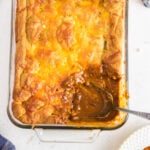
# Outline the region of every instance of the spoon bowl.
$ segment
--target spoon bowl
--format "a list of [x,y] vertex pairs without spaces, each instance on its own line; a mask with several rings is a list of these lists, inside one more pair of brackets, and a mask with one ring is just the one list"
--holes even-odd
[[81,119],[84,118],[90,118],[88,119],[93,118],[101,118],[99,119],[103,118],[106,118],[112,111],[116,110],[121,111],[135,115],[146,119],[150,120],[150,113],[137,111],[132,110],[124,108],[120,108],[120,107],[114,105],[113,102],[113,98],[112,94],[107,91],[106,91],[102,89],[101,90],[102,94],[103,92],[103,99],[104,97],[103,101],[105,101],[104,104],[105,104],[103,108],[98,115],[94,116],[82,116],[82,118],[80,117]]

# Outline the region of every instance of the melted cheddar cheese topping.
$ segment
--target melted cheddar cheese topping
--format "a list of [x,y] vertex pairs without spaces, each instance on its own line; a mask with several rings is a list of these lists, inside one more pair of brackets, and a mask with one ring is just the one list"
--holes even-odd
[[[62,99],[64,90],[61,85],[64,81],[67,78],[72,74],[84,71],[89,65],[101,65],[103,56],[106,53],[112,53],[114,50],[111,45],[110,38],[115,40],[112,42],[115,43],[117,38],[114,36],[113,39],[110,30],[113,32],[114,24],[116,27],[118,22],[112,22],[112,16],[115,15],[116,7],[113,6],[116,1],[116,6],[124,5],[116,0],[106,0],[106,2],[101,0],[18,0],[16,28],[16,41],[17,45],[16,68],[16,79],[17,81],[19,75],[19,85],[16,80],[13,108],[13,112],[16,117],[23,122],[31,124],[44,123],[65,123],[71,111],[71,101],[65,101]],[[121,31],[115,30],[116,34],[122,36]],[[114,44],[116,51],[121,47],[116,48],[116,44]],[[21,49],[23,49],[21,54],[20,54]],[[117,12],[115,16],[118,16]],[[19,60],[23,58],[23,61]]]
[[61,79],[72,73],[81,71],[89,64],[101,64],[101,57],[104,49],[105,41],[105,37],[108,33],[109,29],[109,13],[103,6],[99,4],[99,0],[93,2],[92,0],[77,0],[73,1],[69,0],[61,1],[52,1],[50,2],[47,0],[32,5],[28,8],[27,17],[27,27],[26,25],[27,42],[29,46],[27,49],[27,59],[33,59],[33,63],[36,63],[36,70],[34,65],[33,67],[35,70],[35,74],[47,82],[53,82],[54,85],[59,84]]

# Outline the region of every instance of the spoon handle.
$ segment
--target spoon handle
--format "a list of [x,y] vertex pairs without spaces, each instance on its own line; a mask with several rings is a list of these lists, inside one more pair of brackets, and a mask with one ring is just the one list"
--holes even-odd
[[142,117],[146,119],[150,120],[150,113],[142,112],[131,110],[123,108],[116,107],[116,109],[124,112],[130,113],[136,115],[140,117]]

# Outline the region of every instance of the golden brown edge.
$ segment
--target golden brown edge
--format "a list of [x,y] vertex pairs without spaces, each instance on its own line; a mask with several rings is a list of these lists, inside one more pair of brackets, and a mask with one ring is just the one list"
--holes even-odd
[[15,117],[18,118],[19,118],[18,116],[19,112],[18,114],[19,109],[17,104],[21,102],[15,100],[19,98],[19,93],[21,90],[21,82],[20,84],[21,79],[20,79],[24,69],[26,62],[25,63],[26,51],[26,34],[25,30],[26,22],[26,17],[27,13],[26,8],[26,0],[17,0],[16,16],[15,29],[15,39],[16,45],[15,62],[15,75],[14,82],[13,99],[12,110]]

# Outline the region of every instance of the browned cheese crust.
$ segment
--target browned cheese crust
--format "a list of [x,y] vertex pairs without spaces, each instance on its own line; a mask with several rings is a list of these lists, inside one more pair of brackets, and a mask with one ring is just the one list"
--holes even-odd
[[[74,112],[72,96],[67,95],[66,87],[63,85],[66,80],[70,80],[72,76],[75,76],[88,70],[93,66],[93,68],[103,68],[103,72],[99,72],[100,76],[108,76],[104,82],[104,88],[106,88],[113,93],[114,92],[110,90],[114,87],[108,85],[115,82],[117,87],[113,94],[119,99],[115,101],[119,105],[126,107],[125,101],[120,103],[122,95],[119,96],[121,87],[120,81],[122,80],[122,74],[121,70],[122,66],[122,61],[124,50],[124,40],[125,36],[124,32],[125,4],[125,0],[47,0],[17,0],[16,19],[16,24],[15,28],[16,38],[15,74],[12,109],[14,116],[23,123],[32,124],[74,124],[69,119],[71,114]],[[119,125],[124,119],[124,114],[116,114],[109,120],[100,122],[98,126],[104,126],[108,127],[115,126],[115,120],[117,120]],[[74,91],[68,91],[71,92],[74,94]]]

